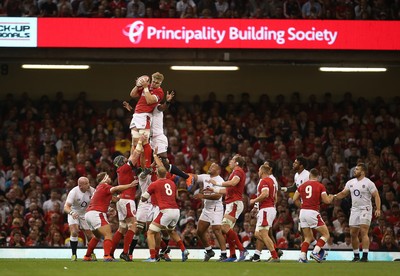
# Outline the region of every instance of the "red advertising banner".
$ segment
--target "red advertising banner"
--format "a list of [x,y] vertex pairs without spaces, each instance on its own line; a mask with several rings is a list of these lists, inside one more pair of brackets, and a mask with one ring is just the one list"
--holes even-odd
[[37,18],[37,47],[92,48],[225,48],[248,49],[308,49],[339,50],[400,50],[400,21],[362,21],[318,20],[259,20],[237,19],[128,19],[60,18]]

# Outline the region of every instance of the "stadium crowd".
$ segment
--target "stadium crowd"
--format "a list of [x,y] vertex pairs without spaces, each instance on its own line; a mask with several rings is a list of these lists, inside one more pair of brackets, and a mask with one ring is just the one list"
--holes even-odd
[[241,0],[178,0],[161,0],[157,1],[147,0],[100,0],[18,0],[0,0],[0,14],[12,17],[82,17],[105,18],[216,18],[289,19],[315,19],[362,20],[400,20],[400,4],[398,0]]
[[[230,174],[229,161],[236,152],[245,158],[246,186],[243,198],[245,209],[234,228],[246,248],[255,248],[254,232],[256,223],[256,214],[249,203],[255,197],[258,180],[257,170],[265,161],[269,161],[280,186],[287,187],[293,185],[294,173],[292,165],[297,156],[304,156],[307,160],[307,169],[316,168],[322,173],[322,181],[329,195],[341,191],[346,181],[353,177],[352,173],[357,162],[364,162],[368,168],[368,176],[378,188],[382,202],[382,216],[374,217],[370,228],[371,250],[398,251],[400,243],[400,212],[399,208],[400,190],[400,97],[389,99],[378,97],[370,101],[362,97],[355,99],[350,92],[345,92],[341,101],[335,103],[331,94],[325,93],[320,100],[314,94],[303,100],[300,93],[295,92],[288,96],[280,95],[271,100],[266,93],[258,99],[252,99],[249,93],[238,95],[229,94],[223,102],[217,100],[216,93],[211,92],[205,101],[195,94],[192,102],[181,103],[176,98],[165,113],[164,130],[169,140],[168,159],[183,171],[196,174],[206,173],[213,161],[222,165],[221,175],[225,180]],[[97,173],[106,171],[114,181],[117,173],[112,160],[119,154],[129,155],[131,140],[129,126],[131,115],[122,107],[122,99],[109,102],[94,102],[87,100],[86,92],[80,92],[76,100],[66,100],[62,92],[58,92],[53,100],[45,95],[33,101],[26,92],[20,95],[7,94],[0,102],[0,247],[68,247],[70,233],[63,209],[67,194],[76,185],[79,177],[86,176],[94,187]],[[278,192],[277,217],[272,228],[279,249],[300,249],[301,237],[298,228],[298,209],[291,199],[292,194]],[[324,247],[330,249],[351,249],[350,235],[348,221],[351,203],[349,198],[337,201],[332,205],[322,205],[321,214],[330,232],[330,239]],[[193,193],[187,191],[185,179],[176,177],[175,182],[178,186],[181,215],[177,229],[186,247],[203,248],[196,234],[196,226],[201,210],[202,201],[194,197]],[[118,227],[118,217],[115,210],[110,209],[108,216],[114,232]],[[210,245],[219,247],[211,228],[208,234]],[[138,246],[147,247],[145,236],[141,235]],[[81,232],[79,245],[84,247],[84,236]]]

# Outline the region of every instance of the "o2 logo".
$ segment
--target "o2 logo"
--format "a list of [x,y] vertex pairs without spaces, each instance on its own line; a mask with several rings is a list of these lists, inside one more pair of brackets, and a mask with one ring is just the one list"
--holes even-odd
[[353,191],[354,196],[361,198],[362,198],[362,196],[360,190],[356,189]]

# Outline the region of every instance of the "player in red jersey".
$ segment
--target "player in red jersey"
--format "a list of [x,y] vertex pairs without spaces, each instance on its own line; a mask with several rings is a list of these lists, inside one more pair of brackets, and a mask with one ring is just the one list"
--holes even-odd
[[[159,166],[156,171],[158,179],[150,184],[146,192],[142,196],[142,201],[145,202],[152,196],[159,208],[159,213],[153,220],[149,227],[147,235],[148,245],[150,252],[150,258],[145,261],[151,262],[155,262],[157,253],[155,248],[159,248],[160,237],[159,235],[160,231],[164,229],[173,230],[178,222],[180,215],[179,207],[176,201],[177,188],[174,182],[170,179],[166,179],[167,171],[164,166]],[[182,262],[187,260],[188,251],[185,249],[182,253]],[[155,155],[154,157],[158,159]]]
[[271,258],[267,261],[272,262],[279,262],[280,260],[273,241],[272,240],[269,235],[269,231],[275,219],[277,212],[275,206],[275,198],[276,190],[273,179],[269,177],[272,173],[272,168],[267,164],[263,164],[265,165],[260,166],[258,174],[260,179],[257,188],[257,198],[249,200],[251,205],[257,202],[259,203],[259,210],[257,216],[257,222],[255,232],[255,237],[263,242],[267,247],[271,254]]
[[91,254],[103,235],[104,241],[103,245],[104,251],[104,261],[112,261],[115,259],[110,256],[113,243],[112,242],[112,233],[111,228],[107,219],[107,212],[114,193],[118,193],[130,188],[136,187],[139,181],[136,180],[126,185],[117,186],[113,187],[111,178],[104,172],[97,174],[96,181],[100,184],[98,184],[88,207],[86,211],[85,218],[94,236],[90,241],[85,255],[83,261],[92,261]]
[[330,237],[328,229],[321,217],[319,210],[321,201],[326,204],[330,204],[333,199],[333,195],[327,195],[325,186],[318,181],[318,178],[320,174],[318,170],[314,168],[310,172],[310,179],[299,186],[293,197],[295,204],[299,207],[301,206],[299,218],[301,227],[303,231],[304,240],[301,246],[301,252],[299,262],[307,262],[307,251],[310,243],[314,241],[314,238],[312,229],[316,229],[320,234],[321,236],[318,240],[310,256],[312,258],[318,262],[322,261],[324,256],[320,253],[321,249],[329,238]]
[[[220,261],[226,262],[243,261],[249,253],[243,246],[238,237],[237,233],[232,230],[241,213],[243,212],[244,206],[242,199],[242,194],[244,193],[246,176],[243,167],[245,165],[245,161],[243,157],[239,155],[235,155],[229,162],[229,165],[232,171],[227,182],[218,183],[214,180],[210,178],[210,183],[216,186],[211,190],[215,193],[225,194],[226,209],[222,223],[222,232],[226,235],[226,239],[229,245],[230,253],[230,257],[228,258],[221,254]],[[235,247],[236,245],[240,251],[240,257],[236,258]]]
[[[112,256],[123,235],[124,237],[124,242],[123,251],[120,256],[120,258],[126,261],[132,261],[128,254],[129,247],[136,231],[136,205],[135,200],[137,187],[133,187],[122,191],[116,204],[119,220],[119,227],[113,237],[113,247],[111,251]],[[129,159],[122,155],[120,155],[115,158],[113,163],[117,167],[118,185],[126,185],[137,179],[136,172],[136,162],[134,163]]]
[[[137,79],[135,87],[131,90],[130,95],[133,98],[139,98],[130,124],[132,139],[132,149],[135,147],[139,137],[143,134],[147,137],[150,137],[150,131],[152,115],[154,109],[161,101],[164,97],[164,93],[161,87],[164,77],[161,73],[157,72],[152,75],[151,83],[148,82],[148,77],[142,76]],[[143,144],[145,163],[145,167],[149,168],[151,164],[151,160],[152,150],[147,139]]]

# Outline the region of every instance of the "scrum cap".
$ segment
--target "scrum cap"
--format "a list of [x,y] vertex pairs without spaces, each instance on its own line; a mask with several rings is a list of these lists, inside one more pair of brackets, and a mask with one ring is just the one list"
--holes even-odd
[[113,163],[117,168],[120,167],[125,164],[125,157],[122,155],[118,155],[120,156],[115,157],[113,161]]

